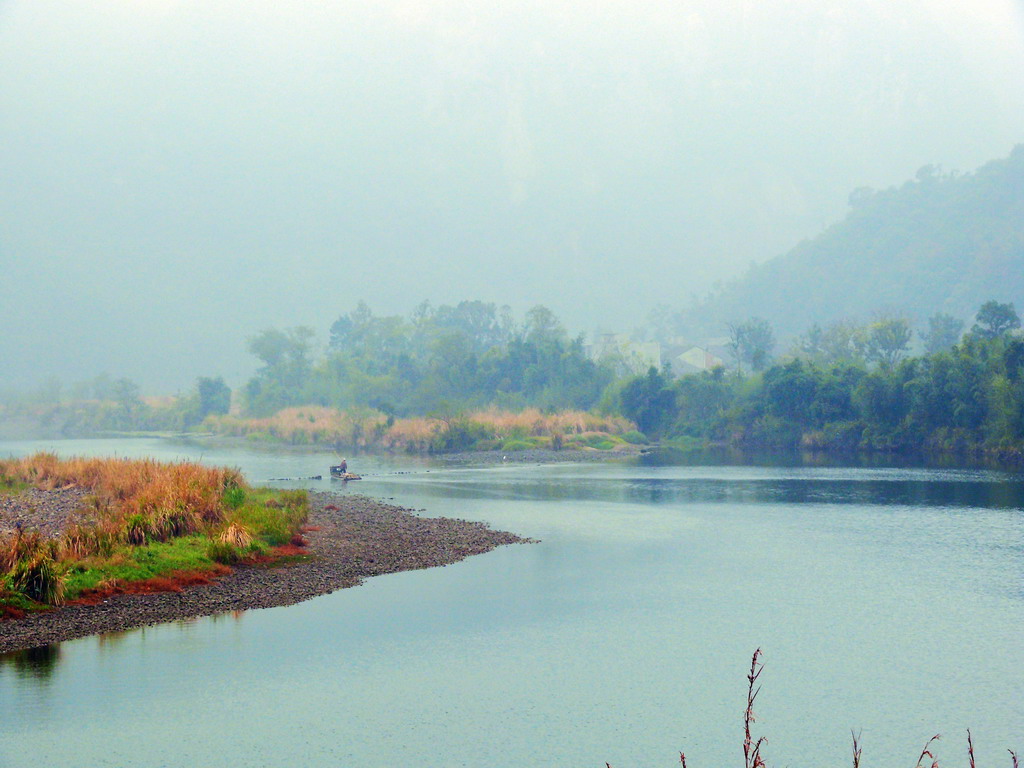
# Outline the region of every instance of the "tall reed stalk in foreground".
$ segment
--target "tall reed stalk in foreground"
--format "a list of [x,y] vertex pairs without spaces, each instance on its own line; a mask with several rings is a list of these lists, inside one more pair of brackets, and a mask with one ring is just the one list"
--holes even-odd
[[[768,740],[763,736],[754,741],[751,725],[755,720],[753,708],[761,687],[758,681],[764,666],[761,661],[762,651],[758,647],[752,656],[750,671],[747,676],[748,686],[746,708],[744,712],[744,735],[743,742],[744,768],[766,768],[766,764],[761,754],[761,746]],[[925,757],[931,761],[927,768],[939,768],[939,762],[932,750],[932,745],[942,737],[937,733],[926,742],[917,760],[916,768],[925,768]],[[851,730],[852,744],[852,768],[860,768],[862,753],[859,734]],[[967,738],[968,768],[976,768],[972,734],[967,728]],[[1017,754],[1012,750],[1007,750],[1011,756],[1012,768],[1020,768]],[[682,768],[687,768],[685,753],[679,752],[679,760]],[[606,761],[606,768],[613,768]]]
[[763,665],[760,661],[761,649],[757,648],[752,656],[750,672],[747,677],[748,685],[747,704],[744,715],[744,738],[743,747],[745,768],[762,768],[765,764],[760,752],[762,744],[767,740],[764,736],[760,738],[752,745],[751,725],[755,719],[753,711],[754,703],[761,688],[757,683],[763,669]]

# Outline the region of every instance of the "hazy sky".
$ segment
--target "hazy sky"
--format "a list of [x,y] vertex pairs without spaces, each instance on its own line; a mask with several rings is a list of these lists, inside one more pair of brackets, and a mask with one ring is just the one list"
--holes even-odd
[[262,327],[309,324],[324,336],[331,321],[363,298],[379,313],[406,313],[425,298],[440,304],[473,297],[524,308],[546,303],[573,328],[630,328],[657,302],[680,306],[754,262],[774,256],[843,215],[852,188],[900,183],[927,162],[967,171],[1024,141],[1024,13],[1018,0],[533,0],[526,2],[407,0],[0,0],[0,388],[31,385],[55,374],[70,382],[104,371],[139,379],[150,392],[187,388],[198,374],[224,375],[235,385],[253,368],[243,341]]

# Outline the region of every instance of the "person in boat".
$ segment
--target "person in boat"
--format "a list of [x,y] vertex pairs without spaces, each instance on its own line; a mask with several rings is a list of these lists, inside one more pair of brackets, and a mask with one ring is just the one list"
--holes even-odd
[[339,469],[341,474],[347,474],[347,460],[343,457],[339,465]]

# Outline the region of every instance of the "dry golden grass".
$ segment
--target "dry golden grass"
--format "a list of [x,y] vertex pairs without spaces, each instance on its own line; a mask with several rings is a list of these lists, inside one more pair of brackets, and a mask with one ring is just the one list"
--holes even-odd
[[[134,517],[145,518],[147,529],[159,538],[168,538],[197,531],[205,523],[215,523],[222,520],[222,498],[225,488],[246,485],[238,470],[208,467],[189,462],[169,463],[146,459],[141,460],[79,457],[60,459],[55,454],[39,453],[25,458],[0,460],[0,475],[46,490],[70,487],[82,487],[94,492],[91,513],[101,522],[101,529],[121,530],[121,522]],[[72,531],[66,546],[73,550],[84,549],[95,544],[85,540],[85,533]]]
[[[289,407],[267,418],[245,419],[234,416],[211,417],[206,423],[217,432],[234,436],[263,435],[295,444],[329,444],[366,449],[375,448],[388,451],[427,451],[432,439],[446,426],[443,418],[413,417],[394,420],[389,427],[387,416],[377,411],[348,412],[319,406]],[[522,437],[582,436],[596,433],[618,435],[636,429],[633,423],[622,417],[597,415],[582,411],[566,411],[548,415],[533,407],[516,413],[492,408],[468,414],[464,419],[484,426],[495,438]]]
[[244,436],[256,433],[263,433],[280,440],[295,444],[314,444],[337,443],[362,447],[367,447],[375,442],[386,427],[387,417],[380,412],[353,413],[320,406],[305,406],[284,409],[269,417],[248,419],[235,416],[209,417],[206,423],[217,432],[237,436]]
[[443,422],[438,419],[416,417],[396,420],[394,424],[384,433],[381,439],[381,447],[387,450],[406,450],[411,447],[415,450],[425,450],[436,432],[443,427]]
[[[45,490],[73,487],[87,488],[92,494],[59,539],[44,539],[38,532],[17,530],[0,538],[0,575],[15,595],[53,606],[61,602],[65,584],[79,582],[74,588],[126,565],[129,579],[136,580],[139,573],[181,569],[170,564],[186,561],[199,570],[208,570],[217,547],[230,552],[232,564],[263,548],[254,546],[260,537],[270,543],[286,542],[299,530],[309,512],[306,491],[251,490],[237,470],[207,467],[193,463],[164,463],[151,460],[59,458],[42,452],[27,458],[0,460],[0,478],[18,481]],[[153,546],[136,562],[134,549],[184,536],[195,537],[185,548]],[[195,553],[195,546],[206,547],[205,555]],[[0,603],[0,614],[9,613],[8,607]]]
[[600,432],[610,434],[621,434],[636,428],[634,424],[625,418],[612,416],[600,416],[583,411],[566,411],[550,414],[544,414],[537,408],[529,408],[517,413],[492,409],[476,412],[470,415],[469,420],[487,425],[492,428],[500,435],[523,433],[529,436],[550,436],[556,434],[570,435],[591,432]]
[[221,542],[232,546],[239,549],[244,549],[250,546],[253,541],[253,536],[245,527],[236,523],[232,523],[222,532],[219,538]]

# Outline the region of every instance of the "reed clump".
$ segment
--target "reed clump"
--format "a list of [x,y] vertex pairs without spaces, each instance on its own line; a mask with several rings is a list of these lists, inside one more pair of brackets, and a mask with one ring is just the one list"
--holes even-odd
[[150,460],[61,458],[47,452],[23,458],[0,460],[0,478],[6,485],[21,484],[47,490],[80,487],[91,492],[76,520],[57,539],[44,539],[38,532],[18,530],[0,539],[0,604],[24,606],[24,601],[58,606],[64,598],[108,584],[154,579],[172,571],[216,570],[218,563],[232,563],[268,552],[268,547],[286,545],[308,519],[308,498],[305,491],[278,491],[250,488],[237,470],[202,466],[193,462],[167,463]]
[[0,542],[0,572],[5,573],[6,589],[38,602],[56,605],[61,603],[64,595],[64,570],[60,563],[59,546],[57,542],[45,539],[36,531],[23,532],[19,529],[4,542]]
[[250,531],[245,527],[237,523],[232,523],[220,534],[219,539],[222,543],[226,543],[239,549],[244,549],[250,546],[253,541],[253,537]]

